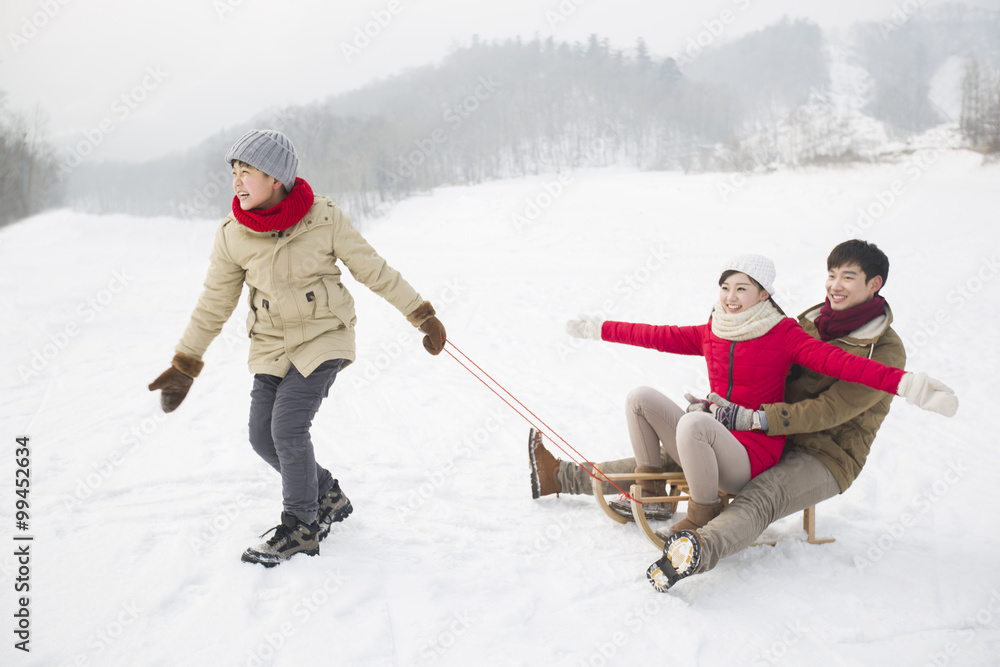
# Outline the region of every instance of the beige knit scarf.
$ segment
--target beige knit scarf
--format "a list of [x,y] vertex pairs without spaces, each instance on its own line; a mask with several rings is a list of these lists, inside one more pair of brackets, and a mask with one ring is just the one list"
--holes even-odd
[[720,301],[715,304],[711,321],[713,334],[726,340],[735,341],[744,341],[754,339],[764,335],[778,323],[784,316],[773,306],[769,300],[765,300],[744,311],[737,313],[731,313],[725,310]]

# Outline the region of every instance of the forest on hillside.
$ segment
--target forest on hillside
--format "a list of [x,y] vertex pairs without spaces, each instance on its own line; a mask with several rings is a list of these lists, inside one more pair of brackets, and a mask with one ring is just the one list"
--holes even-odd
[[[853,109],[831,76],[831,47],[821,29],[808,21],[787,19],[722,46],[656,59],[641,39],[631,49],[617,49],[596,34],[583,44],[536,38],[487,42],[474,37],[438,63],[414,68],[353,91],[307,105],[278,109],[221,132],[185,152],[144,163],[84,163],[69,170],[20,116],[0,115],[0,186],[5,204],[0,223],[61,203],[89,211],[213,218],[226,212],[231,195],[229,169],[221,159],[231,142],[250,127],[276,128],[291,136],[301,157],[300,175],[359,219],[376,215],[380,208],[433,187],[593,166],[625,165],[646,169],[742,171],[880,160],[886,139],[901,140],[948,121],[960,127],[966,147],[988,153],[1000,151],[1000,13],[951,5],[904,20],[857,25],[850,33],[850,61],[861,75],[850,93],[864,105]],[[948,58],[958,56],[964,64],[961,117],[949,118],[928,95],[936,72]],[[876,137],[859,131],[859,119],[874,119],[885,129]]]

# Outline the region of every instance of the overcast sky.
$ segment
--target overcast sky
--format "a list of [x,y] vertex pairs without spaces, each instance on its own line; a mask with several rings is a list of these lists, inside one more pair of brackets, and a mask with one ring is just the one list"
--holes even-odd
[[[710,0],[695,3],[640,0],[505,0],[496,3],[465,0],[378,0],[362,2],[231,0],[1,0],[0,90],[6,91],[8,106],[27,113],[40,108],[48,119],[49,134],[62,153],[84,144],[92,160],[117,159],[142,160],[184,149],[259,112],[278,106],[311,102],[410,67],[436,62],[457,43],[466,44],[475,33],[485,40],[553,35],[559,41],[584,41],[592,32],[609,39],[613,48],[632,49],[641,35],[655,57],[678,56],[694,41],[719,44],[779,21],[783,15],[810,18],[825,28],[844,28],[858,21],[901,20],[941,1],[933,0],[849,0],[810,2],[783,0]],[[966,4],[1000,9],[1000,0],[974,0]]]

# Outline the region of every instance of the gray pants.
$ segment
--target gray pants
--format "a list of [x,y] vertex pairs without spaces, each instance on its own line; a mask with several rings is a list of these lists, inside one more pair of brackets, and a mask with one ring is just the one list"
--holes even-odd
[[323,363],[306,378],[293,366],[284,378],[265,374],[255,374],[252,388],[249,424],[249,438],[254,451],[281,475],[284,510],[294,514],[307,523],[315,521],[320,497],[335,484],[330,472],[317,464],[309,432],[313,418],[328,393],[344,360],[331,360]]

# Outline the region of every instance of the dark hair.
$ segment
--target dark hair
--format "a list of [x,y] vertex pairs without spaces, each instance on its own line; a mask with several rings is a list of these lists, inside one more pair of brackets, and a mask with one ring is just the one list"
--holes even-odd
[[267,177],[270,178],[274,178],[262,170],[249,163],[238,159],[234,159],[229,162],[232,169],[235,165],[239,165],[249,167],[258,171],[259,171]]
[[871,281],[875,277],[879,275],[882,279],[882,287],[887,281],[889,266],[888,257],[875,244],[855,239],[841,243],[834,248],[828,257],[827,263],[828,271],[850,264],[857,264],[865,274],[866,283]]
[[[752,283],[760,290],[766,291],[761,284],[752,277],[738,270],[729,269],[723,272],[718,283],[720,287],[730,277],[735,274],[740,273],[747,276]],[[768,300],[777,311],[783,316],[788,316],[781,308],[774,300],[772,295],[769,294]]]

